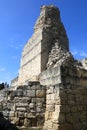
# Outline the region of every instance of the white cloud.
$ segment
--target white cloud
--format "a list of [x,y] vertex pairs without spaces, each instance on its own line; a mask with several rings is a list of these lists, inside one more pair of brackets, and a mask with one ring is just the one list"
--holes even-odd
[[87,52],[83,51],[74,50],[72,51],[71,51],[74,56],[78,56],[82,58],[85,57],[87,57]]
[[11,80],[17,76],[14,76],[18,74],[14,74],[9,72],[8,73],[4,73],[2,77],[2,75],[0,75],[0,83],[5,82],[9,83],[10,85]]
[[6,68],[2,67],[0,68],[0,72],[6,71]]
[[82,51],[81,53],[80,51],[80,56],[85,57],[87,57],[87,53]]
[[18,59],[18,56],[12,56],[11,58],[14,60]]
[[77,55],[78,53],[79,52],[75,50],[73,51],[72,52],[73,55]]
[[12,43],[11,42],[10,47],[17,50],[23,48],[23,44],[18,43],[17,45]]

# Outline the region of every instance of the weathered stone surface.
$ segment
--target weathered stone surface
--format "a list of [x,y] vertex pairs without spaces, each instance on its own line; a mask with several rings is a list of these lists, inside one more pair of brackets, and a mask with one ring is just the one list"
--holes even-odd
[[30,125],[30,120],[26,118],[24,120],[24,125],[25,127],[29,127]]
[[19,125],[19,118],[18,117],[14,117],[11,122],[12,124]]
[[27,107],[28,105],[28,103],[16,103],[15,106],[18,107]]
[[10,90],[16,90],[16,89],[18,85],[18,76],[11,81],[11,86]]
[[34,108],[35,104],[34,103],[30,103],[29,106],[30,108]]
[[53,124],[53,130],[58,130],[59,125],[57,124]]
[[9,115],[10,117],[14,117],[14,111],[10,111]]
[[26,111],[26,108],[24,107],[17,107],[17,109],[15,110],[20,111]]
[[[46,81],[45,84],[46,85],[47,83],[47,87],[46,104],[46,110],[45,117],[44,130],[53,130],[57,129],[64,130],[71,130],[75,129],[76,130],[85,129],[87,128],[86,123],[87,123],[86,119],[87,107],[87,98],[86,93],[87,95],[87,89],[86,84],[87,86],[86,79],[86,75],[87,71],[79,67],[79,69],[73,66],[73,67],[68,65],[68,66],[63,65],[60,66],[60,70],[61,80],[62,82],[56,85],[54,83],[53,86],[48,84],[49,80],[48,77],[49,70],[47,70],[48,72],[46,72],[46,71],[41,74],[41,80],[42,78],[41,84],[44,84],[44,80],[43,80],[45,77]],[[54,68],[51,68],[50,71],[52,73],[53,70],[54,72]],[[49,78],[51,77],[51,79],[52,81],[53,76],[52,78],[51,75],[50,74]],[[48,122],[50,122],[54,125],[52,125]],[[46,74],[47,75],[47,79],[46,79]],[[76,125],[79,124],[79,126]]]
[[86,58],[81,61],[81,62],[85,70],[86,69],[87,71],[87,58]]
[[27,96],[31,97],[35,97],[35,90],[27,90],[26,95]]
[[36,97],[41,98],[45,97],[46,93],[46,91],[44,90],[37,90],[36,93]]
[[24,117],[24,112],[19,111],[17,114],[18,117]]

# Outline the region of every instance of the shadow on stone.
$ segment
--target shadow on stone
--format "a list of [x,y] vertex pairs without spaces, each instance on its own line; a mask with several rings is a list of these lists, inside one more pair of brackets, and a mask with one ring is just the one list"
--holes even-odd
[[3,114],[0,112],[0,129],[3,130],[19,130],[16,126],[10,123],[10,121],[8,121],[8,120],[4,118]]

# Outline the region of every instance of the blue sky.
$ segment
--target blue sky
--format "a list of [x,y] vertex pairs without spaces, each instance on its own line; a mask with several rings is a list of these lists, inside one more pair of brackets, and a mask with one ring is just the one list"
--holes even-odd
[[20,65],[21,52],[22,52],[23,47],[31,36],[33,32],[33,28],[36,21],[40,13],[40,6],[43,5],[53,4],[59,7],[61,14],[61,18],[64,25],[66,29],[69,40],[70,45],[70,49],[73,54],[75,58],[80,59],[87,57],[87,0],[30,0],[0,0],[0,82],[6,82],[4,81],[10,82],[10,80],[17,76]]

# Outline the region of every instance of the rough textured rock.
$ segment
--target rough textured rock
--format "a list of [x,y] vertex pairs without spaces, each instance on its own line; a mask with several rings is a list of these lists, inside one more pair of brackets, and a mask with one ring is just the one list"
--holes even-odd
[[18,76],[11,81],[11,86],[10,90],[13,89],[11,90],[16,90],[16,89],[18,85]]
[[87,70],[87,58],[84,59],[80,61],[82,64],[83,68]]
[[18,128],[14,125],[10,123],[10,121],[4,118],[2,113],[0,111],[0,129],[3,130],[18,130]]

